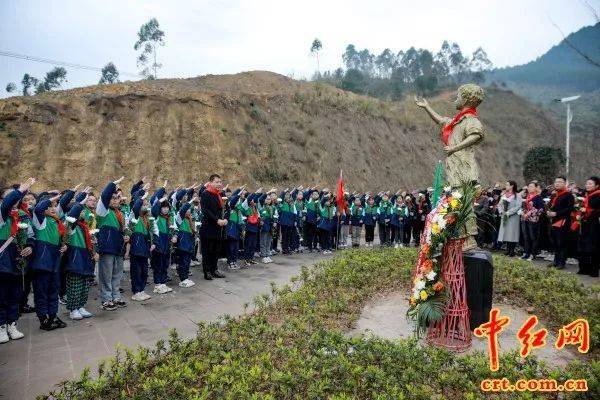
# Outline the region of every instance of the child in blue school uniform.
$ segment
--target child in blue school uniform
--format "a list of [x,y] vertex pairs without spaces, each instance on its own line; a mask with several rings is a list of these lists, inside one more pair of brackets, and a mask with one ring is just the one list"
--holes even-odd
[[188,288],[194,286],[195,284],[189,277],[189,271],[195,244],[195,224],[192,218],[192,207],[191,200],[182,206],[176,215],[176,220],[178,227],[176,249],[178,256],[177,272],[180,280],[179,287]]
[[263,194],[259,199],[260,227],[259,239],[260,245],[260,255],[264,264],[271,263],[273,262],[270,255],[272,236],[272,231],[276,222],[278,217],[276,208],[273,204],[273,200],[272,193]]
[[320,205],[320,194],[314,187],[308,191],[307,196],[308,200],[305,205],[306,217],[304,223],[305,247],[307,247],[310,253],[317,249],[318,239],[318,230],[317,226],[319,217]]
[[131,217],[130,221],[131,231],[130,248],[129,252],[130,258],[130,276],[132,292],[132,300],[137,301],[145,301],[152,297],[145,292],[146,283],[148,276],[149,260],[155,247],[153,240],[154,235],[159,235],[153,219],[151,221],[149,204],[146,200],[147,195],[144,190],[138,190],[133,195],[134,198],[131,209]]
[[[31,255],[33,250],[33,232],[30,226],[20,225],[17,205],[24,195],[35,182],[34,178],[30,178],[17,188],[4,191],[2,200],[0,204],[0,343],[5,343],[11,340],[17,340],[23,338],[24,334],[18,330],[17,323],[19,316],[19,307],[22,284],[21,272],[18,266],[18,257],[27,257]],[[17,235],[21,234],[19,230],[26,230],[27,234],[26,243],[19,252]]]
[[244,214],[246,218],[244,245],[244,261],[246,268],[257,263],[254,259],[254,255],[258,241],[258,237],[260,229],[260,216],[257,204],[260,193],[255,193],[249,195],[243,205],[244,209]]
[[296,219],[297,217],[297,213],[291,193],[285,191],[280,193],[280,199],[283,201],[278,201],[277,211],[279,216],[279,224],[281,227],[281,240],[282,254],[287,255],[291,254],[293,233],[297,223]]
[[391,215],[392,204],[390,203],[388,194],[383,193],[377,210],[377,218],[379,234],[380,242],[380,246],[385,246],[389,245],[390,234],[389,230],[389,226]]
[[60,283],[60,270],[61,256],[67,249],[67,228],[57,214],[59,195],[51,198],[46,197],[41,199],[35,207],[33,215],[33,226],[35,235],[34,256],[31,267],[34,272],[33,287],[36,313],[40,322],[40,329],[48,331],[67,326],[57,315]]
[[101,295],[102,309],[109,311],[115,310],[119,307],[126,307],[127,303],[121,299],[120,285],[123,274],[123,266],[125,250],[125,243],[129,241],[129,237],[125,235],[125,217],[120,210],[120,198],[118,187],[124,176],[113,182],[109,182],[102,192],[96,206],[96,218],[98,231],[97,238],[97,251],[99,255],[98,270],[98,277]]
[[68,226],[68,247],[66,255],[66,308],[70,312],[69,317],[73,320],[80,320],[84,318],[89,318],[94,315],[84,308],[88,300],[90,280],[94,273],[95,263],[98,257],[95,251],[89,227],[88,227],[82,203],[86,202],[84,197],[80,203],[73,205],[70,209],[66,218]]
[[394,245],[395,248],[404,247],[403,242],[404,235],[403,231],[406,208],[404,204],[403,198],[400,194],[400,196],[396,196],[395,201],[391,201],[393,205],[391,209],[390,226],[391,235],[390,238],[390,243]]
[[228,220],[225,230],[225,235],[227,259],[229,269],[234,270],[240,269],[237,263],[241,236],[244,227],[243,202],[245,201],[246,193],[244,187],[240,187],[233,191],[227,203],[227,211],[224,219]]
[[168,271],[171,261],[171,244],[177,244],[177,239],[174,222],[171,215],[171,207],[165,195],[154,202],[151,209],[151,213],[157,228],[157,233],[153,238],[153,242],[155,246],[151,256],[154,286],[153,292],[159,294],[164,294],[172,291],[172,288],[166,285],[168,278]]
[[360,197],[355,197],[352,204],[350,208],[348,219],[350,224],[351,234],[352,247],[356,248],[360,247],[360,242],[361,230],[363,222],[363,216],[364,212],[361,201]]
[[336,229],[336,209],[333,204],[333,200],[331,196],[324,196],[320,205],[320,216],[318,224],[320,243],[323,254],[331,254],[332,244],[332,230]]
[[378,215],[377,214],[377,208],[374,197],[369,196],[366,200],[363,211],[363,221],[365,228],[365,240],[367,248],[372,248],[374,239],[374,232]]

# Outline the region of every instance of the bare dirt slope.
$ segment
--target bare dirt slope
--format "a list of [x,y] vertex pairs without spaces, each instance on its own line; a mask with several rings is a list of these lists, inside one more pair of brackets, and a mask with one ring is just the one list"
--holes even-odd
[[[0,100],[0,184],[9,184],[28,176],[37,176],[41,187],[62,188],[80,181],[98,186],[121,175],[127,176],[126,185],[145,174],[156,180],[168,178],[173,184],[203,182],[212,171],[221,172],[231,183],[265,184],[308,184],[333,185],[341,167],[350,188],[362,189],[425,187],[430,184],[436,160],[443,158],[438,128],[408,100],[392,103],[350,93],[322,84],[295,81],[271,72],[256,71],[233,75],[209,76],[188,79],[147,81],[88,87],[29,97],[17,97]],[[480,116],[487,128],[486,139],[478,154],[484,181],[490,183],[508,178],[520,180],[523,154],[532,145],[563,143],[561,130],[541,109],[508,91],[490,90],[486,102],[480,108]],[[451,94],[446,93],[433,100],[433,104],[449,114],[454,113],[449,102]],[[586,161],[585,157],[575,163],[576,176],[584,175],[578,168]]]

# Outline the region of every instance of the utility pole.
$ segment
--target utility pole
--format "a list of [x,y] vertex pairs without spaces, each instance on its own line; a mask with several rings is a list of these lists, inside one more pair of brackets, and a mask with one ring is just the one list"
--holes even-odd
[[571,102],[576,100],[580,98],[580,94],[575,96],[567,97],[559,99],[555,99],[556,103],[557,102],[565,103],[567,108],[566,129],[566,146],[565,150],[566,160],[566,166],[565,164],[566,169],[565,174],[568,180],[570,169],[570,125],[572,121],[573,117],[570,105]]

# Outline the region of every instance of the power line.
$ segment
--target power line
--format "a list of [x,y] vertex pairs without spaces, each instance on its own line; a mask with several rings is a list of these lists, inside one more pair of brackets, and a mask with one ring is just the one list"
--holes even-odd
[[[39,57],[31,56],[10,52],[0,50],[0,56],[26,60],[31,61],[50,64],[57,66],[60,66],[78,69],[94,71],[101,72],[103,68],[94,67],[78,64],[60,61],[43,58]],[[140,78],[140,75],[126,72],[119,71],[119,75],[124,76],[135,78]]]

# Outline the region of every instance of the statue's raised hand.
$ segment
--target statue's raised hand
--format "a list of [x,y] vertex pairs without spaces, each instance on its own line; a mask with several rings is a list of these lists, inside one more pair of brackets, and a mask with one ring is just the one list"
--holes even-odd
[[425,108],[428,106],[428,103],[426,99],[424,98],[419,98],[416,96],[413,98],[415,99],[415,103],[418,107]]

